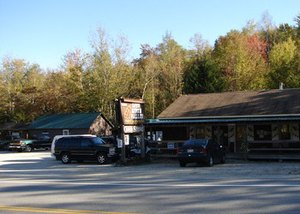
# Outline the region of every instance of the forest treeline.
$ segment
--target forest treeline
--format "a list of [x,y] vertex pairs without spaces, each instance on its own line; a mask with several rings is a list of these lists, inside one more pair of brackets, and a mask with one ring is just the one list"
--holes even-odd
[[107,36],[106,32],[102,29],[97,30],[94,38],[91,42],[92,51],[85,53],[79,49],[66,53],[60,68],[53,70],[42,70],[38,64],[33,64],[22,59],[15,59],[8,57],[3,58],[0,70],[0,101],[0,122],[13,121],[27,123],[41,115],[53,113],[76,112],[102,112],[109,118],[113,120],[114,116],[114,100],[121,96],[131,98],[143,98],[146,103],[146,118],[154,118],[181,94],[271,89],[278,88],[281,82],[287,88],[293,88],[300,87],[300,14],[295,17],[294,26],[285,23],[275,26],[267,17],[260,23],[249,22],[242,30],[232,30],[225,35],[218,38],[213,46],[209,45],[199,34],[195,34],[191,40],[194,48],[186,49],[176,42],[170,33],[166,33],[160,43],[153,47],[147,44],[141,45],[140,57],[128,62],[129,45],[126,38],[121,37],[114,41]]

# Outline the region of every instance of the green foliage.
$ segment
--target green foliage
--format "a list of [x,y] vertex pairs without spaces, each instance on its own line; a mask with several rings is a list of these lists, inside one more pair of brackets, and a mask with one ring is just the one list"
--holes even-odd
[[182,94],[191,93],[207,93],[242,90],[256,90],[274,88],[278,88],[279,83],[284,83],[285,87],[300,87],[300,14],[295,19],[295,26],[284,23],[276,27],[271,21],[267,13],[261,24],[250,21],[241,31],[232,30],[225,35],[218,37],[213,48],[199,34],[195,34],[191,40],[193,48],[187,51],[177,43],[170,33],[166,33],[159,44],[153,47],[146,44],[141,46],[141,53],[139,58],[131,62],[127,59],[129,47],[126,37],[120,37],[115,41],[107,36],[103,29],[99,29],[91,43],[92,51],[84,53],[80,50],[69,51],[65,56],[60,69],[44,71],[38,65],[29,63],[21,59],[3,58],[0,70],[0,121],[29,122],[42,114],[65,112],[88,112],[99,111],[104,113],[112,121],[114,117],[114,100],[120,96],[132,98],[143,98],[146,103],[146,118],[154,118],[172,102]]
[[295,42],[290,38],[287,41],[276,44],[273,48],[270,54],[270,63],[271,71],[269,75],[270,80],[269,81],[270,87],[276,88],[281,83],[282,83],[287,87],[299,87],[300,85],[300,77],[299,73],[296,69],[295,65],[296,59],[295,61],[297,54],[296,56],[297,47]]
[[213,55],[217,63],[226,79],[228,90],[234,91],[239,90],[253,90],[265,88],[265,76],[267,72],[266,55],[266,46],[264,42],[259,37],[257,33],[252,34],[248,34],[249,31],[240,32],[238,31],[231,31],[225,36],[218,39],[214,48]]
[[184,78],[184,83],[183,90],[185,94],[207,93],[212,92],[219,92],[223,90],[225,86],[224,79],[221,74],[215,62],[209,57],[205,57],[201,58],[193,58],[191,61],[187,62],[183,78]]

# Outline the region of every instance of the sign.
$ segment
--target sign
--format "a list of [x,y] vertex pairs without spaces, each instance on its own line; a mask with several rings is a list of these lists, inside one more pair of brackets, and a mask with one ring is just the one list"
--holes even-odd
[[[129,143],[130,145],[130,136],[135,135],[139,135],[143,139],[144,137],[144,101],[140,99],[129,99],[120,97],[120,98],[115,100],[116,114],[116,120],[119,126],[119,135],[123,141],[123,142],[117,145],[122,146],[121,151],[121,161],[126,163],[126,150],[127,148],[131,149]],[[145,145],[144,140],[142,140],[141,144],[141,157],[144,158],[145,156]]]
[[144,120],[144,117],[142,103],[127,103],[123,102],[122,104],[121,102],[121,111],[123,123],[125,125],[136,125],[143,124]]
[[117,144],[118,148],[122,148],[123,144],[123,143],[122,139],[117,138]]
[[168,149],[175,149],[175,147],[174,143],[168,143],[167,146]]
[[144,131],[144,127],[142,126],[124,126],[123,129],[124,133],[139,133]]
[[129,136],[130,135],[126,134],[124,136],[124,145],[129,145]]

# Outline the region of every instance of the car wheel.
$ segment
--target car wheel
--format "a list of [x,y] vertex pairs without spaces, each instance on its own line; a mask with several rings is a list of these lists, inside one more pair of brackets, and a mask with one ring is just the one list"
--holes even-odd
[[186,163],[181,161],[179,163],[180,167],[185,167],[186,165]]
[[26,145],[25,150],[27,152],[32,152],[33,148],[29,145]]
[[63,155],[62,153],[61,160],[63,164],[67,164],[71,162],[71,159],[69,154],[68,153],[64,153]]
[[99,164],[103,164],[107,162],[107,158],[106,154],[102,153],[98,153],[97,156],[97,161]]
[[209,156],[208,162],[208,166],[211,167],[214,165],[214,161],[212,156]]

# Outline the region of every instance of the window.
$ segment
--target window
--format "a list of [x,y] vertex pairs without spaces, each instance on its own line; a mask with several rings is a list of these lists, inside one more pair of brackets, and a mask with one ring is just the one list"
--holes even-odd
[[162,141],[163,133],[162,131],[156,131],[156,135],[155,140],[160,141]]
[[[92,140],[94,144],[98,145],[105,144],[105,141],[102,139],[97,137],[95,138],[90,139]],[[108,139],[108,143],[109,143],[113,144],[113,142],[114,144],[113,139]]]
[[187,128],[185,127],[167,127],[162,130],[163,132],[162,140],[184,140],[188,139],[187,132]]
[[82,138],[80,143],[81,147],[88,147],[92,146],[92,142],[88,139]]
[[205,127],[203,126],[201,127],[197,127],[196,130],[196,139],[201,139],[205,138]]
[[272,136],[271,125],[254,125],[254,140],[262,141],[265,140],[272,140]]
[[289,129],[289,125],[287,124],[281,124],[279,127],[279,139],[282,140],[289,140],[291,139],[291,135]]

